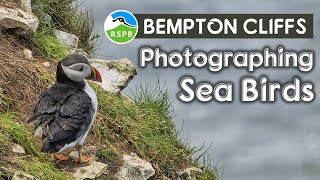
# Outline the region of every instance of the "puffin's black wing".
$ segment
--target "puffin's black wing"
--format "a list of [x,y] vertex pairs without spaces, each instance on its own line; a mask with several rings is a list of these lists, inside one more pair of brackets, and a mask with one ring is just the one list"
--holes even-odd
[[44,152],[51,153],[58,152],[64,145],[69,144],[75,141],[82,135],[87,131],[91,123],[94,110],[92,106],[91,100],[89,96],[83,91],[77,89],[72,86],[63,84],[55,84],[41,95],[38,102],[34,110],[34,114],[31,119],[29,123],[35,127],[35,135],[42,135],[43,144],[42,151]]

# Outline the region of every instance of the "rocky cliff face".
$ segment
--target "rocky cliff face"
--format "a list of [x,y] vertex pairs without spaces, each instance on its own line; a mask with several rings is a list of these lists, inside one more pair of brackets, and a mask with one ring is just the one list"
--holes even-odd
[[[5,154],[0,161],[0,172],[2,177],[8,177],[15,180],[54,179],[95,179],[99,177],[103,179],[135,180],[158,179],[195,179],[201,177],[193,173],[204,173],[203,170],[192,166],[199,166],[188,159],[190,151],[177,140],[171,120],[165,111],[158,117],[162,107],[158,106],[148,107],[143,102],[137,103],[128,96],[120,93],[134,77],[137,73],[131,61],[125,58],[117,60],[110,60],[90,58],[90,63],[100,71],[104,82],[93,85],[99,97],[100,108],[95,126],[87,139],[86,153],[94,159],[89,164],[77,165],[71,161],[78,155],[74,150],[66,151],[72,159],[68,162],[54,162],[38,152],[39,140],[32,138],[28,128],[25,123],[40,93],[54,82],[54,77],[56,62],[49,61],[40,56],[26,40],[36,32],[39,22],[38,18],[31,12],[31,0],[18,0],[12,1],[0,0],[0,114],[2,118],[9,118],[8,122],[16,124],[17,128],[12,131],[10,125],[0,122],[0,143],[5,143],[6,149],[0,149],[1,153]],[[79,53],[89,56],[82,49],[78,49],[79,38],[71,33],[56,29],[52,32],[56,39],[68,49],[69,53]],[[18,118],[23,121],[17,121],[6,113],[19,112]],[[168,170],[162,170],[167,167],[176,167],[176,169]],[[23,137],[16,131],[24,131]],[[153,128],[158,134],[152,134]],[[159,157],[159,153],[168,157]],[[165,151],[160,153],[162,146]],[[141,138],[151,138],[139,141]],[[173,144],[163,144],[167,141]],[[162,172],[171,172],[166,175]],[[32,165],[27,165],[28,160]],[[45,168],[50,168],[47,172]]]
[[15,2],[5,1],[1,0],[4,1],[1,3],[5,6],[0,6],[0,27],[2,27],[6,29],[15,29],[18,33],[23,34],[34,33],[37,29],[39,23],[38,19],[31,11],[31,1],[29,0],[23,0]]

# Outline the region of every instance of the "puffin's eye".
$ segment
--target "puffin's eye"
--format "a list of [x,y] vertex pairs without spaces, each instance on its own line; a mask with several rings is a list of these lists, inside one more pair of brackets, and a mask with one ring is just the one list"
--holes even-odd
[[83,65],[79,70],[79,71],[83,71],[84,70],[83,67]]

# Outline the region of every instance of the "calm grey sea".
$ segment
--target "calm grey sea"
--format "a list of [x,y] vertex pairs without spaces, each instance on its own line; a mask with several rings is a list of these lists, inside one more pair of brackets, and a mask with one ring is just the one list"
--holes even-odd
[[[318,180],[320,176],[320,104],[317,98],[310,104],[288,104],[280,100],[272,104],[255,103],[251,104],[241,104],[238,100],[239,81],[241,77],[248,74],[246,70],[242,69],[229,68],[219,73],[212,73],[204,69],[155,69],[150,66],[144,69],[138,67],[138,54],[141,46],[158,46],[167,51],[182,50],[186,46],[190,46],[194,50],[218,50],[229,49],[236,50],[240,49],[259,50],[266,46],[274,49],[280,45],[284,46],[288,49],[300,51],[304,49],[313,50],[316,54],[314,70],[310,73],[301,73],[297,69],[281,70],[260,69],[250,75],[258,77],[263,74],[268,75],[270,79],[285,82],[291,80],[293,76],[300,76],[303,81],[310,81],[314,83],[315,92],[319,94],[319,84],[320,80],[319,65],[317,56],[320,48],[320,18],[320,0],[293,0],[289,1],[269,0],[240,0],[236,1],[230,0],[157,0],[134,0],[88,0],[84,3],[94,14],[95,25],[101,37],[101,44],[97,52],[98,57],[109,59],[130,58],[138,69],[138,76],[130,83],[129,88],[133,88],[142,81],[154,81],[159,74],[161,80],[165,80],[169,90],[174,99],[174,106],[177,116],[174,121],[179,130],[183,126],[184,135],[191,138],[191,144],[195,146],[201,146],[204,142],[207,148],[212,141],[212,146],[208,152],[218,165],[224,169],[223,179],[228,180]],[[108,14],[117,9],[124,9],[134,13],[197,13],[201,14],[230,13],[310,13],[314,14],[314,39],[299,39],[295,40],[281,39],[208,39],[204,40],[188,39],[136,39],[126,45],[115,45],[105,37],[103,30],[103,23]],[[186,104],[179,101],[176,96],[180,89],[178,82],[186,74],[194,76],[197,81],[209,81],[213,83],[223,80],[234,81],[235,98],[234,102],[229,104],[220,104],[213,102],[205,104],[196,102]]]

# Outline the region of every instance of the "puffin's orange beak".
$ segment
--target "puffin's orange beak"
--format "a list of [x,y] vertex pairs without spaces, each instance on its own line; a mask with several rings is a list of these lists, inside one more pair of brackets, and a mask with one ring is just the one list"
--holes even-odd
[[102,82],[102,78],[99,72],[95,67],[91,66],[90,65],[91,69],[91,73],[86,79],[95,81],[100,82]]

